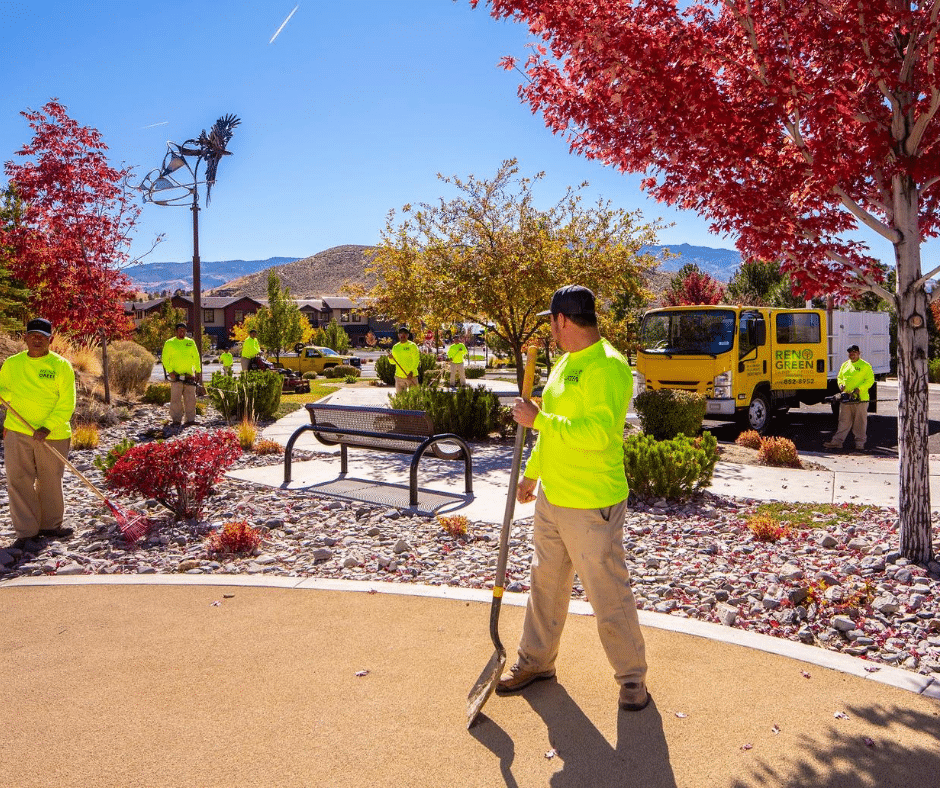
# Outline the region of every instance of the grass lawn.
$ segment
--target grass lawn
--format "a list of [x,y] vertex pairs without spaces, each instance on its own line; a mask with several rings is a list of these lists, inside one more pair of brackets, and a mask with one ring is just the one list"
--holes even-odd
[[320,383],[316,381],[311,381],[311,389],[309,393],[299,394],[282,394],[279,408],[274,415],[274,419],[279,419],[292,412],[299,409],[308,403],[315,402],[332,393],[339,389],[342,384],[334,384]]
[[755,515],[770,517],[781,524],[785,524],[797,528],[803,527],[816,528],[828,527],[843,523],[854,522],[862,511],[872,508],[859,504],[785,503],[772,502],[758,505],[754,511]]

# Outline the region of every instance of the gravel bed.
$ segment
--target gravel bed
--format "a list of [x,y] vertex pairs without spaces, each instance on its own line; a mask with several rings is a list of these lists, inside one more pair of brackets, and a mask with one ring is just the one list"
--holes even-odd
[[[940,564],[912,565],[898,554],[897,513],[890,508],[848,506],[833,514],[820,514],[815,527],[791,531],[774,543],[757,541],[746,524],[761,502],[703,493],[688,503],[633,501],[625,525],[625,549],[639,608],[713,622],[806,643],[868,659],[874,672],[884,663],[927,675],[940,674]],[[297,491],[283,491],[226,478],[217,483],[199,521],[173,522],[155,500],[141,503],[108,494],[123,505],[146,512],[159,526],[135,547],[129,547],[99,499],[72,474],[66,472],[67,523],[77,530],[72,540],[38,543],[35,553],[0,547],[0,581],[25,576],[92,574],[254,574],[491,588],[500,524],[472,522],[465,537],[450,537],[436,520],[409,515],[406,511],[332,500]],[[103,479],[92,459],[127,436],[138,442],[160,435],[166,422],[165,409],[139,406],[126,414],[127,420],[102,430],[98,450],[73,451],[69,458],[94,483],[103,489]],[[242,519],[264,531],[263,544],[251,555],[209,554],[206,538],[226,522]],[[506,588],[526,592],[531,548],[531,520],[517,522],[511,534]],[[0,466],[0,545],[12,544],[4,468]],[[281,456],[247,454],[234,467],[280,464]],[[225,426],[212,408],[197,429]],[[585,597],[576,584],[572,597]]]

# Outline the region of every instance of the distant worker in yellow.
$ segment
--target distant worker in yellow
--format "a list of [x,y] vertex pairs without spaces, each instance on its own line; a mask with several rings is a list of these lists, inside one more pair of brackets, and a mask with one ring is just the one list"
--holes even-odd
[[241,353],[241,367],[243,372],[249,370],[251,365],[251,360],[261,353],[261,349],[260,344],[257,338],[257,330],[251,329],[248,337],[244,340]]
[[418,385],[417,377],[420,361],[420,352],[416,344],[409,339],[409,329],[405,326],[401,326],[398,330],[399,341],[393,347],[391,351],[392,359],[395,365],[395,379],[396,393],[403,391],[407,388]]
[[176,335],[165,342],[162,351],[162,363],[170,381],[171,395],[169,410],[172,424],[178,428],[185,414],[185,427],[196,423],[196,386],[202,382],[200,353],[193,338],[187,337],[187,325],[181,322],[176,324]]
[[462,342],[458,340],[453,342],[448,349],[447,354],[450,364],[450,387],[456,386],[455,379],[459,378],[460,385],[466,385],[465,363],[465,359],[468,353],[466,345]]
[[227,376],[232,376],[233,356],[230,351],[227,350],[220,354],[220,363],[222,367],[223,374]]
[[875,380],[872,366],[860,357],[860,349],[858,345],[852,345],[847,350],[849,358],[841,367],[837,377],[837,382],[844,397],[839,405],[838,431],[823,446],[832,449],[841,449],[849,432],[853,432],[856,450],[865,451],[867,436],[867,416],[870,397],[869,391]]
[[44,318],[34,318],[27,323],[25,339],[27,350],[7,358],[0,368],[0,395],[11,407],[4,420],[4,457],[11,519],[16,538],[12,545],[15,549],[36,552],[36,545],[31,540],[43,538],[64,539],[73,535],[73,529],[64,526],[64,502],[62,486],[64,464],[44,443],[66,457],[69,452],[71,433],[70,420],[75,409],[76,399],[74,370],[68,360],[50,350],[52,323]]

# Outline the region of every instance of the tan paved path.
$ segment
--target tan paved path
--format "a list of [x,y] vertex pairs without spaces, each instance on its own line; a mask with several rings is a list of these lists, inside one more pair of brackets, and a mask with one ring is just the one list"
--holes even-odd
[[[654,704],[640,714],[617,713],[615,688],[590,616],[569,617],[556,682],[539,683],[519,697],[490,699],[484,709],[488,717],[470,731],[465,730],[465,697],[493,650],[486,635],[487,603],[330,591],[193,585],[183,586],[0,586],[0,783],[9,788],[60,786],[130,787],[459,786],[689,786],[928,786],[940,773],[940,702],[910,692],[761,651],[646,627]],[[516,642],[523,610],[503,608],[501,632],[507,644]]]

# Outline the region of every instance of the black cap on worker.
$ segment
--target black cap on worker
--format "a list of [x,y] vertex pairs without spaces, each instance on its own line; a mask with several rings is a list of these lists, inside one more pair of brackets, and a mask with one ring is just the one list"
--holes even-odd
[[555,291],[551,301],[550,309],[539,313],[539,317],[562,314],[569,316],[578,316],[593,317],[595,313],[595,295],[589,288],[577,285],[567,285]]

